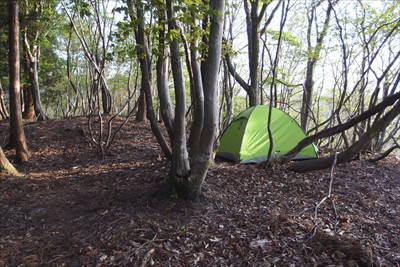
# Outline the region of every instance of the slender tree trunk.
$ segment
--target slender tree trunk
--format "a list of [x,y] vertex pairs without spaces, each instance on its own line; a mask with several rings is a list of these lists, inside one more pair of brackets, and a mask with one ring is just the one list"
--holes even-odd
[[30,84],[29,89],[30,89],[34,107],[35,112],[35,116],[39,122],[40,121],[47,120],[48,118],[46,114],[44,112],[42,106],[40,93],[38,77],[38,59],[37,57],[33,59],[30,59],[28,67],[29,69],[28,75]]
[[[49,119],[43,110],[41,100],[39,82],[38,76],[39,70],[39,63],[40,49],[38,37],[39,37],[39,31],[37,28],[30,32],[28,28],[28,23],[25,23],[23,38],[23,46],[24,52],[25,70],[28,76],[28,80],[30,84],[29,88],[34,106],[35,116],[37,120],[41,121]],[[38,5],[35,4],[35,9],[34,16],[33,20],[38,23],[42,16],[43,10],[43,6],[41,2],[37,2]],[[27,10],[24,17],[28,17],[28,12]]]
[[[244,4],[246,16],[248,48],[249,71],[250,75],[249,94],[249,105],[254,106],[260,104],[261,98],[261,91],[259,87],[259,56],[260,28],[262,19],[266,10],[267,4],[263,4],[261,9],[260,14],[258,14],[259,8],[259,0],[251,1],[245,0]],[[248,6],[250,1],[250,7]]]
[[[171,158],[171,151],[161,131],[158,126],[158,124],[154,110],[153,105],[152,95],[151,91],[150,58],[148,43],[146,41],[144,17],[143,9],[143,4],[141,0],[128,0],[127,2],[131,18],[134,21],[140,21],[139,25],[135,31],[135,35],[137,43],[141,48],[137,50],[137,55],[139,59],[140,66],[142,77],[142,90],[143,90],[147,108],[147,115],[149,119],[152,131],[161,147],[164,154],[167,158]],[[135,9],[134,1],[137,7]]]
[[[400,101],[398,101],[389,112],[384,116],[374,123],[372,127],[365,132],[356,143],[355,143],[347,149],[337,155],[337,164],[346,162],[350,160],[368,146],[371,140],[377,136],[383,130],[400,114]],[[330,167],[333,161],[333,155],[331,157],[293,163],[288,169],[295,172],[306,172],[314,170],[318,170],[328,168]]]
[[[246,24],[248,47],[248,56],[250,79],[249,83],[245,82],[235,70],[228,53],[224,56],[227,63],[228,69],[231,74],[247,93],[249,98],[249,105],[254,106],[261,103],[261,99],[260,76],[259,65],[260,67],[260,37],[262,33],[266,31],[267,26],[270,24],[275,13],[283,1],[281,0],[278,2],[272,11],[270,16],[263,27],[261,29],[261,23],[263,20],[267,7],[273,1],[245,0],[244,3],[244,7],[246,18]],[[260,3],[263,3],[260,9],[259,7]]]
[[316,43],[313,47],[311,41],[312,33],[311,33],[316,14],[316,9],[322,2],[317,3],[313,1],[312,5],[311,10],[308,16],[307,39],[308,57],[306,71],[306,78],[304,84],[304,88],[303,97],[300,115],[301,117],[301,126],[306,132],[308,124],[313,103],[312,104],[314,89],[314,71],[319,58],[325,36],[327,35],[332,9],[332,3],[329,1],[328,7],[326,11],[325,18],[322,31],[318,35],[316,39]]
[[66,61],[67,75],[69,83],[71,86],[75,94],[75,100],[73,106],[73,108],[69,111],[71,111],[74,116],[80,104],[81,98],[83,102],[82,90],[81,89],[73,80],[71,72],[72,72],[71,63],[71,47],[73,28],[72,23],[71,23],[68,40],[67,49],[67,57]]
[[224,61],[224,68],[223,89],[223,99],[225,100],[226,106],[225,111],[226,109],[226,115],[222,123],[221,129],[224,130],[229,124],[233,119],[234,115],[233,104],[233,87],[231,83],[231,80],[229,76],[229,73],[226,61]]
[[[200,142],[203,125],[205,112],[204,107],[204,96],[203,79],[202,75],[201,66],[198,60],[198,55],[197,51],[199,51],[198,42],[195,38],[191,43],[190,50],[191,66],[193,77],[193,90],[194,96],[193,100],[194,108],[194,113],[193,124],[191,129],[190,138],[190,158],[193,160],[199,149]],[[193,20],[194,25],[196,23],[195,19]],[[194,19],[195,17],[195,14],[192,15]]]
[[23,102],[22,115],[24,120],[30,121],[34,120],[35,116],[35,112],[32,95],[32,91],[29,87],[31,86],[27,85],[25,86],[23,86],[21,92],[22,98],[21,98]]
[[313,81],[315,65],[316,61],[314,60],[309,60],[307,63],[306,75],[306,79],[304,85],[304,89],[300,114],[301,114],[301,126],[303,130],[307,130],[307,127],[310,115],[312,104],[314,88],[314,79]]
[[161,54],[158,57],[156,65],[157,84],[157,88],[160,104],[160,108],[161,116],[163,120],[165,126],[171,141],[173,138],[173,127],[174,115],[172,109],[171,100],[169,92],[168,83],[169,72],[168,63],[168,49],[164,46],[166,46],[165,40],[166,24],[166,14],[165,10],[159,10],[160,15],[159,20],[159,38]]
[[14,176],[22,176],[10,162],[5,155],[1,147],[0,148],[0,173],[2,174]]
[[9,118],[9,115],[7,109],[5,105],[4,98],[4,92],[3,90],[1,78],[0,79],[0,118],[3,120],[5,120]]
[[331,136],[335,134],[342,133],[346,130],[361,122],[366,120],[378,113],[382,112],[386,108],[392,105],[398,101],[399,103],[400,95],[400,91],[398,93],[391,95],[375,106],[372,107],[361,114],[348,120],[346,123],[335,126],[321,131],[311,136],[306,137],[301,141],[291,150],[282,157],[282,162],[287,162],[294,157],[305,147],[311,144],[315,141],[323,138]]
[[20,163],[28,161],[29,155],[28,148],[27,148],[22,118],[20,96],[20,64],[19,41],[19,22],[18,18],[19,14],[19,9],[18,0],[10,0],[9,3],[10,25],[9,41],[10,45],[10,85],[10,145],[16,149],[16,160]]
[[[190,168],[187,148],[186,129],[185,121],[186,107],[186,91],[180,52],[180,46],[178,40],[174,39],[170,44],[171,56],[171,67],[173,75],[175,94],[175,108],[174,129],[172,143],[172,162],[169,175],[174,178],[177,177],[185,177],[188,175]],[[167,6],[168,28],[169,31],[178,30],[175,19],[173,0],[166,0]]]
[[142,88],[139,95],[138,102],[138,108],[135,116],[135,120],[141,122],[145,121],[146,119],[146,105],[145,92],[143,88],[143,84],[142,83]]

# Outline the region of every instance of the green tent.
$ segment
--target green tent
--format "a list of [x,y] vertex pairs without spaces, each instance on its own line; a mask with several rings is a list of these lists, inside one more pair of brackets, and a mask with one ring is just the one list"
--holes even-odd
[[[217,156],[225,158],[236,162],[247,163],[256,163],[267,159],[270,143],[267,126],[269,110],[268,106],[259,105],[251,108],[244,111],[234,118],[234,119],[226,129],[221,138],[220,145],[217,152]],[[272,108],[271,121],[271,128],[273,143],[272,157],[277,157],[285,154],[297,145],[306,135],[296,121],[284,112],[276,108]],[[317,158],[317,154],[314,145],[309,145],[299,152],[294,159],[304,159]]]

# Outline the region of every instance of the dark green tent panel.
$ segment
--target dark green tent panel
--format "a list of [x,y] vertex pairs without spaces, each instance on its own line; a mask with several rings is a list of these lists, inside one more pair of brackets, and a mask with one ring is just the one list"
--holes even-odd
[[[251,108],[244,111],[234,118],[234,119],[224,132],[221,138],[220,145],[217,152],[217,156],[225,158],[236,162],[249,163],[253,163],[260,162],[267,159],[270,142],[268,135],[267,125],[269,110],[268,106],[259,105]],[[273,157],[277,157],[286,153],[296,146],[298,142],[306,137],[305,133],[294,119],[284,112],[276,108],[272,108],[271,121],[271,127],[273,143]],[[304,159],[317,158],[317,154],[314,145],[309,145],[299,152],[294,159]]]

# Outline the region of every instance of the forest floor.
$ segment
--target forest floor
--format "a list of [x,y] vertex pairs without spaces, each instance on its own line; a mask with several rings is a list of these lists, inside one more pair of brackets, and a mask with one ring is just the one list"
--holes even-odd
[[[201,202],[193,203],[173,198],[159,202],[154,201],[152,194],[167,176],[169,164],[163,157],[148,125],[129,121],[120,131],[105,157],[101,156],[98,148],[90,143],[86,117],[31,123],[24,125],[30,151],[30,161],[22,165],[15,165],[24,177],[0,177],[0,266],[377,266],[400,266],[400,160],[393,157],[376,163],[360,160],[335,167],[331,177],[330,170],[316,171],[305,174],[287,172],[283,166],[265,170],[253,165],[242,165],[218,161],[211,167],[205,183]],[[8,123],[1,122],[0,135],[4,145],[8,137]],[[316,205],[327,195],[331,178],[333,178],[331,197],[321,204],[315,214]],[[119,117],[113,125],[117,127],[122,121]],[[5,151],[10,159],[14,151]]]

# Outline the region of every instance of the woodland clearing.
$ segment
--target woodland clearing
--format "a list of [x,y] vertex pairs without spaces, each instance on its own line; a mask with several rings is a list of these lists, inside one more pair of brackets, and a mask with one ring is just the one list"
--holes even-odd
[[[87,130],[87,116],[25,124],[25,131],[31,155],[29,163],[15,166],[24,177],[0,177],[0,266],[400,266],[400,160],[392,156],[375,164],[361,159],[334,167],[331,198],[322,203],[315,215],[315,207],[328,193],[331,170],[315,171],[303,174],[296,174],[279,167],[264,170],[254,165],[244,165],[218,161],[210,168],[203,190],[203,195],[199,204],[172,198],[157,203],[151,195],[168,174],[169,162],[164,159],[148,125],[130,120],[122,129],[104,158],[100,155],[98,147],[91,144]],[[2,121],[0,129],[3,145],[8,136],[8,124]],[[12,160],[13,151],[4,151]],[[121,123],[123,119],[118,117],[114,125]]]

